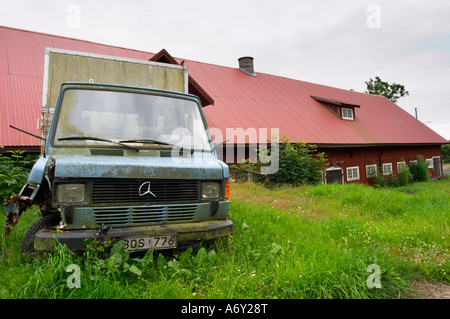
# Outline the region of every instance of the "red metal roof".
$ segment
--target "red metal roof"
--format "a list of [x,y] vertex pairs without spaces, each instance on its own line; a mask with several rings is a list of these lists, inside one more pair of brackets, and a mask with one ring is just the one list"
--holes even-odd
[[[247,129],[252,127],[279,128],[279,137],[286,135],[292,140],[304,140],[310,143],[321,144],[349,144],[353,145],[368,144],[401,144],[446,143],[446,140],[392,102],[384,97],[351,91],[260,73],[254,78],[237,69],[208,65],[196,62],[189,62],[189,69],[191,74],[215,100],[215,105],[204,108],[210,126],[217,127],[224,133],[227,127],[232,128],[240,127]],[[340,119],[311,96],[318,96],[325,99],[335,100],[358,106],[355,110],[356,120],[352,121]]]
[[[248,132],[252,129],[267,128],[278,128],[280,136],[286,135],[292,140],[304,140],[310,143],[326,145],[338,144],[355,145],[380,144],[441,144],[447,141],[408,113],[384,97],[349,91],[257,72],[256,77],[250,76],[235,68],[226,67],[193,61],[186,61],[190,74],[214,100],[214,106],[206,106],[204,110],[210,127],[216,128],[222,132],[223,138],[227,139],[226,128],[242,128]],[[36,122],[40,117],[45,47],[48,47],[145,60],[152,58],[155,54],[146,52],[94,43],[86,41],[4,27],[0,27],[0,145],[9,146],[38,146],[40,140],[9,128],[10,124],[40,135]],[[361,106],[355,109],[356,120],[352,121],[340,119],[312,96]]]

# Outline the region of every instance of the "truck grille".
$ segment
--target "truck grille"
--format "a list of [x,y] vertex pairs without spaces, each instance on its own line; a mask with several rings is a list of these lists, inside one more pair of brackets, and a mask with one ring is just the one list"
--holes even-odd
[[199,183],[195,180],[153,180],[131,179],[101,179],[93,181],[93,187],[92,200],[93,204],[110,204],[139,203],[145,204],[154,203],[163,203],[193,201],[198,200],[198,195]]
[[95,218],[98,225],[104,224],[106,226],[137,226],[153,224],[157,224],[165,222],[179,222],[188,221],[194,219],[197,208],[197,204],[189,205],[178,205],[160,205],[131,207],[113,207],[95,208],[93,209]]

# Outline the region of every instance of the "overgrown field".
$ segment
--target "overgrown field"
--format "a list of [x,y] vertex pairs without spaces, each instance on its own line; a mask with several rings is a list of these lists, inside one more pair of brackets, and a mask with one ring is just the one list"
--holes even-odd
[[[97,249],[84,254],[75,254],[60,246],[54,253],[40,256],[33,260],[25,261],[20,258],[20,244],[26,230],[39,217],[36,209],[25,212],[10,236],[0,235],[0,298],[242,298],[410,298],[416,295],[412,284],[419,279],[449,283],[450,266],[448,257],[450,202],[450,179],[436,182],[416,183],[401,188],[377,189],[362,185],[340,185],[267,188],[251,184],[231,184],[231,218],[234,222],[235,235],[205,246],[195,253],[191,250],[161,254],[150,252],[144,255],[130,255],[117,245],[109,255],[101,257]],[[65,269],[72,264],[80,266],[80,288],[68,288],[67,279],[72,273]],[[0,228],[5,223],[1,217]]]

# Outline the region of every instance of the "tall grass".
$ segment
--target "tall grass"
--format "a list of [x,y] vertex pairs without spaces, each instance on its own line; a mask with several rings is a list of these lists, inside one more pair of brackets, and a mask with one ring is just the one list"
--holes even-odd
[[[420,278],[448,283],[449,203],[449,181],[417,183],[402,188],[390,189],[376,189],[362,185],[335,185],[269,189],[253,184],[232,185],[231,218],[234,222],[235,232],[233,237],[221,239],[212,244],[204,245],[197,251],[188,250],[162,253],[130,254],[118,245],[103,259],[93,250],[78,255],[60,246],[52,253],[43,254],[32,260],[25,261],[20,258],[19,248],[24,232],[38,216],[38,210],[26,211],[9,238],[1,234],[0,273],[0,298],[75,298],[86,299],[103,298],[107,299],[122,298],[225,298],[406,298],[414,293],[411,283]],[[66,281],[70,274],[65,269],[71,264],[80,265],[81,288],[69,288]],[[367,287],[368,266],[374,264],[380,268],[381,289]]]

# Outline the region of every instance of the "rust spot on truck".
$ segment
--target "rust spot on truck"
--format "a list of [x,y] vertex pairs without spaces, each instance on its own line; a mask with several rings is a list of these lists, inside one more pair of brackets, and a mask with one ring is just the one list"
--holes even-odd
[[39,185],[34,185],[27,182],[18,195],[12,194],[9,199],[5,199],[3,205],[4,211],[6,216],[4,229],[5,235],[10,235],[12,227],[13,227],[17,224],[22,213],[30,207],[34,205],[39,206],[43,214],[47,214],[57,212],[57,208],[51,207],[52,195],[50,182],[46,173],[43,183]]
[[5,225],[4,227],[5,235],[10,235],[11,227],[14,227],[18,223],[20,216],[28,207],[32,205],[32,201],[29,197],[25,196],[16,195],[13,193],[9,199],[5,199],[3,205],[4,210],[6,215]]

